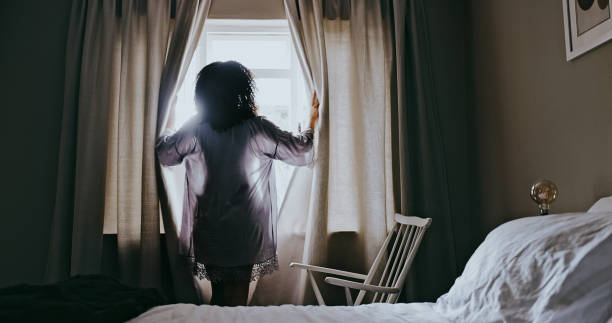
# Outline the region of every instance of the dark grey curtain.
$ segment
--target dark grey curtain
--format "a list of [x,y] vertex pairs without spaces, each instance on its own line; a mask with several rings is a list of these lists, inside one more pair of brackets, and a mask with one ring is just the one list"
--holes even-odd
[[[87,2],[73,2],[71,11],[66,50],[65,79],[63,111],[59,154],[56,198],[53,223],[51,228],[52,236],[49,245],[49,258],[55,258],[48,261],[45,273],[45,281],[50,283],[69,278],[71,270],[70,266],[74,201],[74,195],[75,187],[74,183],[76,164],[77,112],[79,96],[83,46],[83,38],[86,30],[82,27],[85,23]],[[101,250],[102,234],[98,241]]]
[[397,148],[396,169],[399,169],[400,179],[396,186],[396,208],[405,215],[433,218],[432,225],[426,234],[415,260],[405,290],[404,301],[433,301],[448,290],[462,270],[464,265],[481,237],[475,197],[477,192],[472,151],[473,136],[470,129],[471,121],[469,78],[468,28],[467,5],[460,1],[440,0],[409,0],[395,2],[394,14],[396,49],[398,102],[395,119],[397,123]]

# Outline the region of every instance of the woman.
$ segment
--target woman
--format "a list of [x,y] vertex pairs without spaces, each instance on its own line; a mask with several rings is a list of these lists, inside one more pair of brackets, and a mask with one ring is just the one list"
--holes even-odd
[[162,165],[169,166],[185,162],[186,179],[180,243],[180,253],[192,258],[194,262],[194,272],[199,279],[206,278],[212,283],[212,295],[211,304],[235,306],[247,304],[249,282],[278,269],[276,250],[277,198],[272,163],[274,159],[298,166],[308,165],[312,160],[313,127],[318,117],[318,101],[313,93],[313,108],[309,129],[296,136],[281,130],[265,118],[257,116],[254,98],[254,84],[251,72],[237,61],[211,63],[203,68],[198,75],[195,90],[195,101],[198,114],[173,135],[160,137],[156,145],[157,156]]

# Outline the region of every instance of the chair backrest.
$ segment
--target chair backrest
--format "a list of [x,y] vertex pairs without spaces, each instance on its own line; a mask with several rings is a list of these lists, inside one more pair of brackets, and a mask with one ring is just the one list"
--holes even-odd
[[[404,216],[400,214],[395,214],[394,219],[396,223],[386,238],[371,267],[364,283],[384,287],[393,287],[402,289],[409,270],[415,255],[418,249],[424,234],[431,223],[431,218],[425,218]],[[400,294],[374,293],[372,302],[378,302],[395,303]],[[355,301],[354,305],[360,305],[366,295],[366,291],[360,291]],[[392,242],[391,249],[387,249]],[[380,276],[376,275],[382,270]]]

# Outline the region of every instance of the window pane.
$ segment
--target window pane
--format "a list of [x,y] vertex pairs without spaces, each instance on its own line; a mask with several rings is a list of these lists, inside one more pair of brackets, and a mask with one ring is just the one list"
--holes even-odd
[[287,78],[255,78],[256,92],[256,100],[259,105],[273,106],[284,105],[289,105],[291,101],[291,79]]
[[257,88],[256,96],[256,100],[258,107],[258,113],[266,117],[282,129],[291,130],[292,115],[290,110],[291,102],[291,80],[288,78],[259,78],[255,80]]
[[251,69],[290,69],[290,43],[287,35],[271,36],[251,36],[215,35],[215,37],[211,37],[207,57],[207,62],[232,60],[236,60]]

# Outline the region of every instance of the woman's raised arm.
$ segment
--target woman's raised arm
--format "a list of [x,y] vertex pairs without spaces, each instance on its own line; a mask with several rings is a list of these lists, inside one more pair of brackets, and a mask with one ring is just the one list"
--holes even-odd
[[196,129],[196,125],[193,120],[188,122],[180,129],[174,133],[169,129],[164,130],[161,136],[157,139],[155,147],[156,153],[161,164],[165,166],[172,166],[180,164],[185,156],[200,151],[200,150],[195,133]]
[[313,155],[312,150],[314,135],[314,128],[318,118],[318,111],[319,103],[314,93],[313,95],[310,128],[296,135],[286,131],[282,130],[265,118],[259,118],[259,128],[261,135],[255,140],[259,150],[264,153],[267,157],[279,160],[295,166],[305,166],[312,162]]

